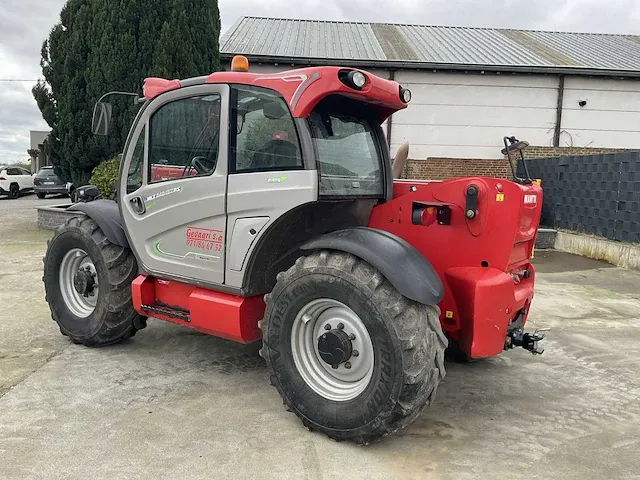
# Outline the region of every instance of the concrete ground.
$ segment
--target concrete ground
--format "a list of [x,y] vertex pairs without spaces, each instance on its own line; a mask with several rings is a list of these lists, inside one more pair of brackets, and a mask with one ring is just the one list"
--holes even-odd
[[66,200],[39,201],[34,196],[0,201],[0,464],[0,478],[5,479],[261,479],[328,479],[342,476],[351,479],[640,479],[640,274],[604,264],[553,252],[538,252],[535,260],[538,267],[537,293],[531,315],[531,326],[552,327],[542,357],[514,350],[494,358],[465,364],[450,364],[435,403],[410,429],[367,448],[333,441],[304,429],[294,415],[284,410],[277,392],[268,383],[265,366],[254,350],[156,320],[134,338],[113,347],[91,349],[71,344],[51,320],[43,296],[41,260],[49,233],[36,230],[34,205]]

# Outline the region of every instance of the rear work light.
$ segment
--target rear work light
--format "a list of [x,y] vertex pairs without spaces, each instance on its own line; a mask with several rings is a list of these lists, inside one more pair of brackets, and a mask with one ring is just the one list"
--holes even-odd
[[365,85],[367,81],[366,75],[359,71],[353,70],[349,70],[345,69],[338,72],[338,76],[341,82],[349,87],[357,90],[361,90]]
[[399,92],[401,101],[404,103],[409,103],[411,99],[411,91],[402,87],[400,87]]

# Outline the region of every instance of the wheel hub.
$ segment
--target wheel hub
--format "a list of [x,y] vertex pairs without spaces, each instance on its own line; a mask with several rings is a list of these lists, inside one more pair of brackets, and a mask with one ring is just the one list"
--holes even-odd
[[96,284],[95,280],[96,274],[92,272],[89,267],[85,267],[78,270],[75,275],[73,281],[73,285],[75,290],[80,294],[86,297],[93,295],[93,291]]
[[353,349],[349,336],[344,330],[337,329],[333,329],[323,334],[318,338],[318,351],[320,356],[324,362],[332,366],[336,366],[345,362],[351,357]]
[[302,307],[293,323],[291,334],[291,351],[296,368],[307,385],[318,394],[327,399],[338,402],[351,400],[361,394],[367,387],[373,375],[375,353],[372,342],[365,324],[353,310],[339,301],[328,298],[317,298]]
[[83,250],[79,248],[73,248],[65,254],[61,261],[59,268],[59,285],[63,300],[72,314],[80,318],[87,318],[95,309],[99,295],[99,281],[95,265],[87,253]]

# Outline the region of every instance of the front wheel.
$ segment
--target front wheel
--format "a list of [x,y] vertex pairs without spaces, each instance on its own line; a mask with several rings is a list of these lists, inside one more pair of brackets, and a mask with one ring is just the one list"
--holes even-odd
[[145,320],[133,308],[131,293],[131,283],[137,274],[137,263],[130,249],[112,244],[94,221],[88,217],[73,217],[57,229],[48,246],[44,261],[44,281],[46,296],[54,321],[58,323],[61,332],[73,341],[89,346],[101,346],[115,343],[131,336],[146,325]]
[[259,323],[263,333],[263,347],[261,351],[270,371],[272,384],[278,389],[286,406],[300,418],[305,426],[320,431],[337,440],[352,440],[363,445],[375,441],[412,423],[433,400],[439,383],[445,375],[444,356],[447,340],[440,327],[438,307],[419,304],[404,297],[372,266],[349,253],[321,251],[299,259],[291,269],[279,275],[273,292],[266,296],[265,318]]

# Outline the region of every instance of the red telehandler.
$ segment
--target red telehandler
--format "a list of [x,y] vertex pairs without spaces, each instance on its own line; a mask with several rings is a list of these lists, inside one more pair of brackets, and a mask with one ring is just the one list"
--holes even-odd
[[[162,319],[241,343],[259,342],[272,381],[286,404],[306,425],[335,439],[367,444],[410,424],[432,400],[445,373],[446,346],[467,358],[489,357],[517,345],[538,354],[543,333],[523,331],[534,292],[534,269],[531,262],[542,203],[542,188],[527,176],[513,179],[473,177],[433,181],[393,179],[391,158],[381,124],[393,113],[407,107],[412,93],[394,81],[347,67],[310,67],[273,74],[249,73],[246,57],[237,56],[230,71],[185,80],[145,79],[140,107],[124,147],[115,198],[86,201],[95,187],[79,188],[76,215],[54,233],[45,255],[44,282],[51,313],[63,334],[86,346],[100,346],[122,341],[146,326],[147,317]],[[107,134],[112,106],[101,100],[95,107],[93,133]],[[505,155],[521,152],[526,143],[505,137]]]

